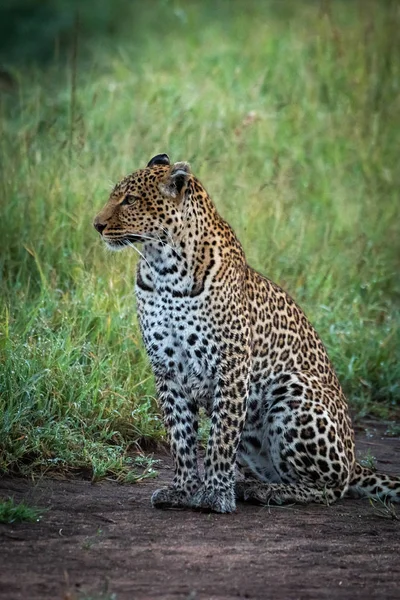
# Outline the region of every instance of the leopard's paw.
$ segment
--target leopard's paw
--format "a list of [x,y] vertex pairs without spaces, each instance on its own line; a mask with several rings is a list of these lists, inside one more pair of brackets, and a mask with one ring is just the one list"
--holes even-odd
[[179,508],[185,508],[190,506],[189,501],[190,501],[190,497],[185,491],[173,488],[174,487],[165,487],[157,490],[153,493],[151,499],[151,503],[154,508],[164,509]]
[[244,495],[243,499],[248,502],[258,504],[267,505],[272,504],[279,505],[283,503],[283,502],[279,494],[274,489],[273,485],[266,484],[260,483],[251,483],[244,486]]
[[245,497],[246,486],[246,482],[244,481],[236,481],[235,486],[235,494],[236,500],[243,501],[244,501]]
[[190,498],[190,506],[194,508],[220,513],[230,513],[236,510],[236,506],[234,490],[230,488],[228,489],[219,489],[208,486],[203,486]]

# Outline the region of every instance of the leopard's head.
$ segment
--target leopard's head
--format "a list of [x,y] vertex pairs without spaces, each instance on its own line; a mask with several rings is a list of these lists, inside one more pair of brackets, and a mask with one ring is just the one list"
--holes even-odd
[[167,241],[175,236],[182,225],[182,201],[189,182],[192,177],[188,163],[180,162],[171,165],[169,158],[166,154],[161,154],[152,158],[146,168],[138,170],[126,177],[115,186],[107,203],[94,220],[94,226],[110,248],[115,250],[122,249],[132,243],[150,240]]

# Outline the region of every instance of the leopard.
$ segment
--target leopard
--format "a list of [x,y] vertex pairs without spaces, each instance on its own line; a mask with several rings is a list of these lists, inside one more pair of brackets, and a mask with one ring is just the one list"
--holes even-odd
[[[303,311],[286,291],[248,265],[243,248],[232,228],[221,216],[203,185],[192,172],[188,161],[171,163],[167,154],[157,154],[142,168],[122,179],[114,188],[105,206],[92,223],[109,249],[116,250],[132,248],[138,252],[135,291],[139,325],[154,376],[159,404],[174,466],[174,476],[170,485],[155,490],[151,498],[152,507],[166,509],[193,509],[222,513],[235,512],[237,501],[246,501],[263,505],[291,503],[333,503],[346,495],[374,497],[393,502],[400,502],[400,478],[373,471],[356,461],[353,429],[346,398],[323,343]],[[198,455],[199,415],[203,410],[209,417],[210,429],[203,460]]]

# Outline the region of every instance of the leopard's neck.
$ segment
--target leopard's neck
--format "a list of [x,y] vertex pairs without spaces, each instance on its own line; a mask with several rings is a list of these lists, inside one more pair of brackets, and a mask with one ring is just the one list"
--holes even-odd
[[226,273],[232,269],[245,265],[245,258],[241,245],[230,226],[220,217],[208,196],[204,202],[191,200],[186,200],[181,224],[176,230],[169,232],[164,232],[161,241],[150,241],[143,244],[142,256],[138,269],[138,285],[143,284],[159,293],[170,293],[177,295],[197,296],[208,288],[212,280],[218,279],[223,280]]

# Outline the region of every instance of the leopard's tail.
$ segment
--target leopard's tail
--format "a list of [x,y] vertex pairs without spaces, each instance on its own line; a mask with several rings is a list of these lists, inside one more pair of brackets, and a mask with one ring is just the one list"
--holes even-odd
[[384,501],[395,502],[400,502],[400,477],[387,475],[382,473],[376,472],[357,463],[356,462],[354,473],[349,485],[348,491],[351,496],[366,496],[372,498],[378,498]]

